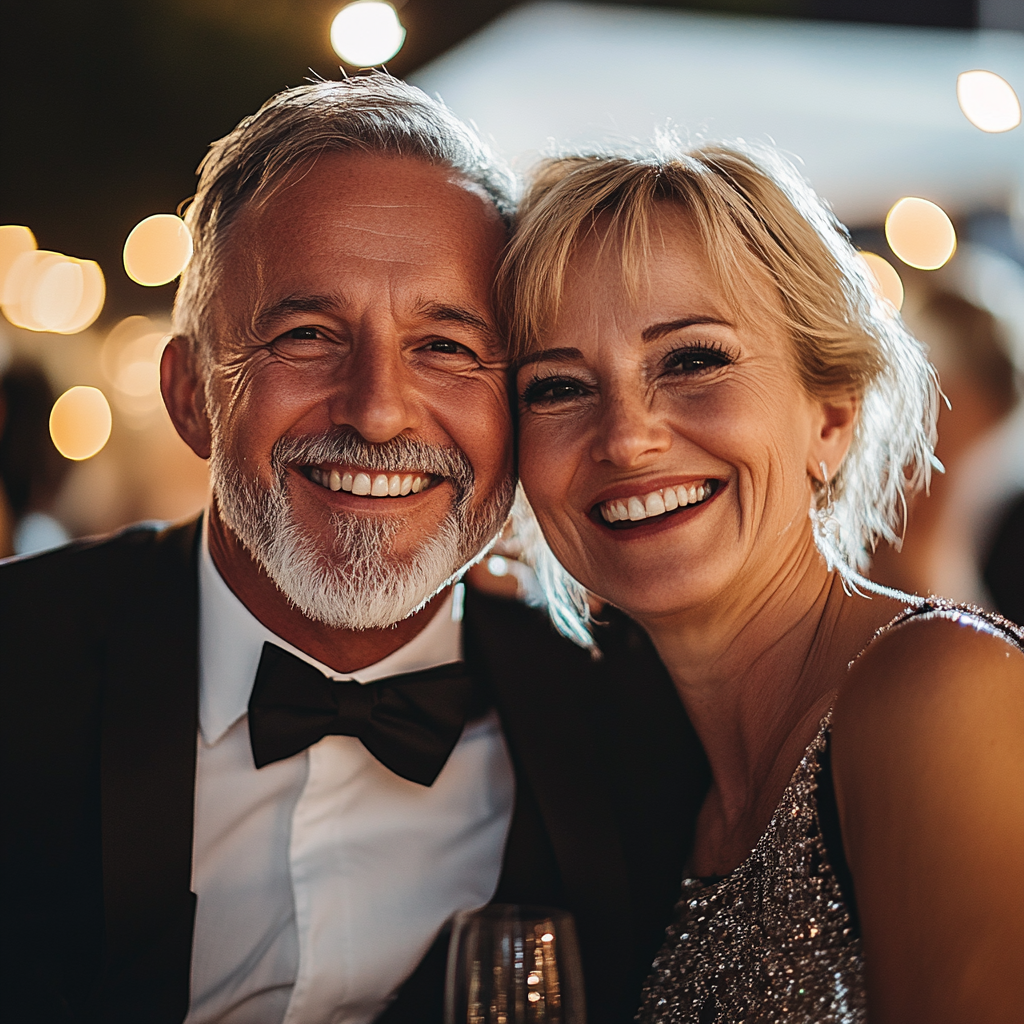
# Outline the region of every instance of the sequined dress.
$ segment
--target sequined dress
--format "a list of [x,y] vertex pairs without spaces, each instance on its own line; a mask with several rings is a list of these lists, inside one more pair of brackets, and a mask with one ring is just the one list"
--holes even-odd
[[[798,765],[767,828],[745,863],[719,880],[684,879],[682,896],[645,986],[638,1024],[862,1024],[867,1020],[863,955],[848,869],[845,863],[831,779],[828,746],[830,711]],[[874,637],[913,617],[945,617],[997,634],[1024,651],[1024,630],[999,616],[934,598],[903,611]]]

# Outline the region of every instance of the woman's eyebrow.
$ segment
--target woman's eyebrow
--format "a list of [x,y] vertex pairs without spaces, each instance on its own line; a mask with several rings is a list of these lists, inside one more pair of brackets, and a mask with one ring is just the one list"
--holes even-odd
[[516,369],[539,362],[548,361],[582,360],[583,356],[580,349],[569,347],[540,350],[525,355],[513,363]]
[[735,326],[728,321],[712,316],[690,316],[676,320],[654,324],[644,329],[642,333],[643,341],[648,342],[657,340],[677,330],[696,325],[718,325],[728,327]]

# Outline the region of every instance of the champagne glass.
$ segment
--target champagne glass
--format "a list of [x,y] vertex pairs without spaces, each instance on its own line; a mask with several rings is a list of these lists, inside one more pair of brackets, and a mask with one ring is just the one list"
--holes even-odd
[[573,918],[567,911],[544,907],[494,904],[475,911],[464,911],[455,915],[448,960],[445,999],[445,1024],[586,1024],[582,972]]

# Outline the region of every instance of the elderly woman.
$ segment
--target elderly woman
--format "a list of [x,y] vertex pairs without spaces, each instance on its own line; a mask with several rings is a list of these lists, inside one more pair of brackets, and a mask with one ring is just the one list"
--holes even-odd
[[674,920],[647,981],[639,1022],[861,1022],[876,1024],[995,1024],[1024,1019],[1024,632],[1010,623],[969,609],[874,588],[858,574],[875,542],[894,539],[905,489],[927,484],[932,457],[937,386],[923,351],[880,297],[840,225],[787,165],[770,152],[710,147],[644,159],[602,156],[561,159],[543,166],[528,196],[498,284],[516,353],[521,480],[556,564],[540,556],[537,567],[562,630],[587,641],[587,592],[626,611],[648,631],[702,740],[713,773]]

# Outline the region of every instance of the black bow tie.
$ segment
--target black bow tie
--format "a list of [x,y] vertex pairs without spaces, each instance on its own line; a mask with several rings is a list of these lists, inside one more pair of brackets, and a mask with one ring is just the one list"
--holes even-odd
[[369,752],[396,775],[429,787],[438,776],[460,736],[466,721],[485,710],[463,663],[450,663],[422,671],[406,673],[363,684],[351,680],[333,681],[310,664],[271,643],[265,641],[249,704],[248,717],[251,746],[257,769],[300,752],[327,735],[348,735],[358,737]]

